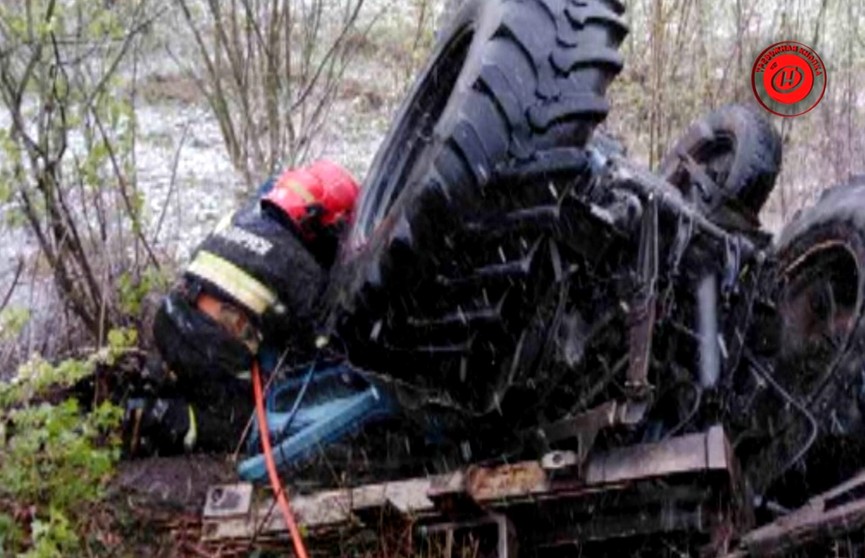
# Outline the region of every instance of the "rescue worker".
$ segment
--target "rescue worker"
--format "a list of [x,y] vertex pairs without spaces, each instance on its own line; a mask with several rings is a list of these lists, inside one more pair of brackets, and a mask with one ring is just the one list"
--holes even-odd
[[351,216],[359,186],[346,170],[329,161],[319,161],[305,168],[290,170],[264,184],[252,202],[224,219],[196,250],[190,264],[158,309],[152,333],[160,355],[149,360],[136,394],[127,405],[124,426],[124,449],[129,456],[177,453],[190,450],[223,451],[234,448],[252,412],[252,395],[248,378],[253,359],[257,357],[265,369],[274,367],[279,354],[287,347],[296,363],[313,356],[320,297],[337,252],[340,237]]

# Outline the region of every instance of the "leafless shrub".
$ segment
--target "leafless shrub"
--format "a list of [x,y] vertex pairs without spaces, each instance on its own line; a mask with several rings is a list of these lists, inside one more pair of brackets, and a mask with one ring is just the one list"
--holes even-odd
[[12,122],[8,129],[0,129],[0,204],[20,218],[35,239],[60,295],[76,317],[100,343],[109,329],[121,323],[130,315],[127,307],[147,268],[158,268],[158,263],[142,228],[141,195],[137,189],[134,170],[135,116],[131,98],[120,94],[120,71],[140,36],[157,15],[155,0],[141,0],[119,3],[110,8],[85,0],[24,0],[0,6],[0,104]]
[[244,176],[250,186],[282,165],[289,165],[305,158],[312,140],[324,125],[346,68],[353,59],[357,36],[365,34],[369,28],[359,28],[358,19],[365,0],[203,0],[175,0],[196,44],[197,58],[193,64],[178,61],[200,87],[219,123],[225,145],[234,165]]

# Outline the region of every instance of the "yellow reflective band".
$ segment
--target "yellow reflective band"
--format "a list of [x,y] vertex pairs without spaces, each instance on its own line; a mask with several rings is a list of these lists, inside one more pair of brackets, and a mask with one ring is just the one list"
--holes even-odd
[[234,214],[228,214],[220,220],[214,230],[217,233],[226,229],[231,225]]
[[212,283],[234,298],[240,303],[256,314],[261,315],[278,300],[276,294],[256,279],[232,263],[209,252],[201,251],[187,269],[188,272]]
[[312,203],[316,201],[313,195],[309,191],[308,189],[295,180],[289,179],[279,184],[279,186],[284,186],[289,188],[297,194],[307,203]]

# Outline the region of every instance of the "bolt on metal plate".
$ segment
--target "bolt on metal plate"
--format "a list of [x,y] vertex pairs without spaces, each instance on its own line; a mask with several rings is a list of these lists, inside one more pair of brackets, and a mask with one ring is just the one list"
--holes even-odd
[[208,490],[207,497],[203,514],[204,518],[208,518],[227,517],[247,514],[251,506],[253,488],[251,484],[247,483],[239,483],[228,485],[219,485],[211,486]]

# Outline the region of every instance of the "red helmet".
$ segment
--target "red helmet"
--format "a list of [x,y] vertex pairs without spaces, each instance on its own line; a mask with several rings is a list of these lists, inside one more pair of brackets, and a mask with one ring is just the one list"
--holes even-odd
[[321,226],[328,227],[350,219],[360,187],[347,170],[332,162],[325,160],[320,160],[307,167],[288,170],[279,177],[271,190],[262,200],[262,204],[270,204],[278,208],[294,223],[301,228],[305,228],[306,222],[313,214]]

